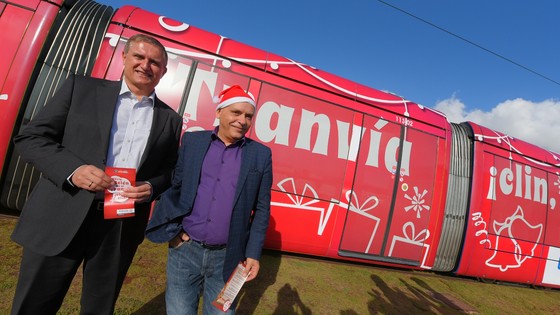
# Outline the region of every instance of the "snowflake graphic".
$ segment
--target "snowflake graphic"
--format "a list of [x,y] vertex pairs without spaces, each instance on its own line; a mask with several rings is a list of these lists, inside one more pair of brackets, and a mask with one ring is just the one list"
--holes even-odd
[[411,205],[404,208],[407,213],[410,210],[416,211],[417,215],[418,220],[421,216],[421,211],[424,210],[428,211],[430,210],[430,206],[424,204],[425,202],[424,197],[427,193],[428,191],[424,189],[423,193],[419,193],[419,189],[415,185],[414,189],[414,193],[415,193],[413,197],[411,197],[407,194],[405,194],[405,198],[411,201]]

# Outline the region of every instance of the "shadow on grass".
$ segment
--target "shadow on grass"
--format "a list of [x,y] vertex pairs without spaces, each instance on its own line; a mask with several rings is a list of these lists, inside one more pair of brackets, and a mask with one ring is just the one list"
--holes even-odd
[[166,313],[165,304],[165,292],[163,292],[145,304],[139,309],[131,314],[132,315],[145,315],[164,314]]
[[291,284],[286,284],[278,291],[278,305],[273,314],[276,315],[293,315],[291,314],[311,315],[312,313],[310,309],[302,302],[296,287],[291,287]]
[[[282,255],[278,252],[267,252],[266,256],[263,256],[262,267],[262,273],[259,273],[258,281],[252,281],[245,284],[240,293],[240,299],[236,314],[257,314],[256,308],[262,301],[263,296],[271,294],[266,292],[269,287],[276,283],[276,279],[278,272]],[[278,315],[308,315],[312,314],[311,310],[302,301],[296,287],[292,287],[288,282],[278,290],[276,303],[263,308],[275,309],[271,314]],[[263,306],[258,309],[262,310]]]
[[421,287],[427,290],[429,296],[437,300],[441,301],[451,308],[462,314],[473,314],[478,313],[476,309],[469,304],[457,298],[452,295],[447,294],[443,294],[432,289],[426,282],[418,278],[414,277],[410,278]]
[[387,313],[394,314],[470,314],[477,313],[474,309],[468,310],[462,309],[460,301],[447,298],[432,288],[426,283],[416,278],[410,279],[421,287],[419,288],[400,278],[401,285],[395,288],[389,287],[378,275],[371,275],[371,278],[376,285],[369,293],[372,298],[368,302],[368,310],[370,314],[383,314]]

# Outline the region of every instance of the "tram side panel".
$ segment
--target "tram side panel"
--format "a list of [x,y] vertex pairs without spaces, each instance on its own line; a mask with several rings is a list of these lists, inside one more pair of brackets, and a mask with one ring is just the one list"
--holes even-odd
[[539,267],[538,276],[535,285],[540,286],[550,286],[560,288],[560,233],[558,233],[558,226],[560,226],[560,214],[558,202],[560,202],[560,169],[560,164],[558,159],[556,159],[556,169],[547,173],[548,195],[547,226],[544,235],[544,247],[543,258]]
[[[22,103],[25,98],[28,87],[40,53],[43,47],[49,31],[58,13],[61,3],[42,1],[0,1],[0,29],[5,31],[0,32],[0,54],[1,58],[0,63],[0,165],[5,166],[5,159],[11,147],[11,139],[14,133],[19,129],[16,124]],[[4,175],[0,167],[0,179]]]
[[547,157],[553,153],[547,151],[473,123],[469,123],[474,133],[474,154],[472,196],[467,221],[465,240],[460,263],[456,271],[459,274],[494,280],[532,284],[542,283],[547,286],[557,286],[559,282],[558,258],[551,254],[552,260],[546,255],[550,248],[547,243],[558,242],[557,238],[551,231],[560,223],[552,207],[560,194],[548,187],[555,185],[553,174],[557,173],[558,167],[547,162]]

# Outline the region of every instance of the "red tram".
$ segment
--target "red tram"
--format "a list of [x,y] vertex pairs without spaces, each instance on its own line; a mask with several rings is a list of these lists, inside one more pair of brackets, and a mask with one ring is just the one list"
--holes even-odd
[[228,85],[241,84],[257,98],[257,114],[249,136],[269,146],[273,150],[274,178],[272,197],[272,218],[265,246],[270,249],[392,266],[436,271],[481,278],[560,288],[560,233],[554,227],[560,226],[560,214],[555,202],[560,195],[560,155],[470,122],[451,124],[443,114],[398,96],[367,87],[306,65],[132,6],[115,9],[92,1],[0,0],[0,27],[1,31],[0,64],[0,201],[3,209],[18,213],[40,174],[20,160],[11,143],[12,138],[36,113],[71,72],[116,80],[122,77],[121,53],[128,38],[137,32],[151,34],[165,45],[169,54],[168,71],[157,88],[158,96],[182,114],[184,132],[213,128],[214,120],[212,97]]

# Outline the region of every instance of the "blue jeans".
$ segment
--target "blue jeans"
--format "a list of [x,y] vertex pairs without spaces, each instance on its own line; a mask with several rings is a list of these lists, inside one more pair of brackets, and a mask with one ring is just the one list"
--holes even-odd
[[214,314],[218,315],[231,314],[235,314],[234,305],[227,312],[223,312],[211,304],[220,292],[224,285],[223,276],[223,267],[226,253],[226,249],[214,250],[202,248],[200,244],[189,240],[182,245],[176,248],[169,248],[168,252],[167,271],[166,302],[167,315],[197,315],[199,302],[201,294],[203,294],[203,314],[208,315]]

